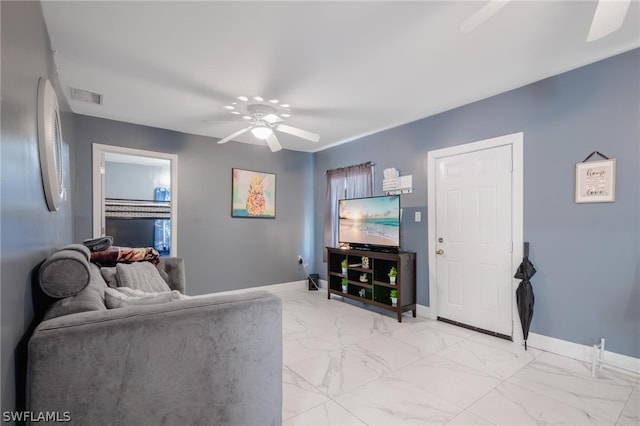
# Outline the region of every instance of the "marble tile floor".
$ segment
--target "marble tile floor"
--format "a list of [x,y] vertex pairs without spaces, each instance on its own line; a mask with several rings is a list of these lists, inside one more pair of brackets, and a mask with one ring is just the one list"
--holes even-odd
[[402,324],[390,313],[381,313],[334,295],[329,301],[324,291],[309,291],[301,285],[301,289],[285,289],[273,291],[283,299],[283,425],[630,425],[640,425],[640,378],[604,368],[594,380],[590,364],[532,348],[526,351],[520,345],[437,321],[404,314]]

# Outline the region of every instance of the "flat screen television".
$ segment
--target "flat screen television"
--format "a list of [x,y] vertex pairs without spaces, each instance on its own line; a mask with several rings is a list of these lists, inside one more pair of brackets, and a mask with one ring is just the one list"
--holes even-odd
[[338,239],[341,244],[348,244],[354,248],[399,250],[400,246],[400,196],[395,194],[390,196],[382,196],[339,200],[339,226]]

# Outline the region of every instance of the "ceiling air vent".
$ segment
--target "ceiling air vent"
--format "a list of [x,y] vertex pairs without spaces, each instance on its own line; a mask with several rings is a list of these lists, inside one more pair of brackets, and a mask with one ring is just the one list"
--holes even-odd
[[71,99],[77,101],[96,104],[98,105],[102,105],[103,95],[88,91],[71,87],[70,89]]

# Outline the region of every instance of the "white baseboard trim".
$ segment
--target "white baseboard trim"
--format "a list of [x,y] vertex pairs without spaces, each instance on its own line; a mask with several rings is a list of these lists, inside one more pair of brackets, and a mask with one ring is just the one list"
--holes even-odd
[[252,287],[240,289],[232,290],[217,292],[215,294],[221,295],[240,294],[260,290],[272,291],[285,290],[300,288],[307,288],[307,280],[300,280],[291,282],[274,284],[270,285]]
[[322,291],[326,293],[329,291],[327,291],[328,287],[328,281],[323,279],[321,279],[319,280],[320,286],[320,291]]
[[[594,347],[570,342],[534,333],[530,333],[527,342],[528,346],[574,359],[592,364]],[[604,350],[604,357],[607,361],[633,371],[633,374],[640,375],[640,358],[636,358]],[[615,368],[606,366],[606,368]]]
[[416,306],[416,310],[417,316],[419,316],[433,319],[431,315],[431,307],[418,304]]

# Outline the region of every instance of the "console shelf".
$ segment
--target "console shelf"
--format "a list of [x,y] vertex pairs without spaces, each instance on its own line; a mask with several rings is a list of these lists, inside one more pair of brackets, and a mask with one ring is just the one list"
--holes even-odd
[[[402,312],[412,311],[413,317],[416,317],[416,257],[414,252],[405,252],[393,253],[337,248],[328,248],[328,296],[329,300],[332,294],[381,308],[396,313],[398,321],[402,322]],[[391,285],[388,273],[393,266],[397,271],[396,283]],[[390,294],[394,288],[397,292],[397,306],[392,306]],[[342,293],[342,279],[347,279],[347,293]],[[347,260],[346,274],[342,273],[341,262]],[[368,267],[365,267],[367,262],[362,259],[368,258]]]

